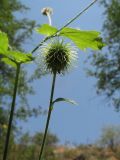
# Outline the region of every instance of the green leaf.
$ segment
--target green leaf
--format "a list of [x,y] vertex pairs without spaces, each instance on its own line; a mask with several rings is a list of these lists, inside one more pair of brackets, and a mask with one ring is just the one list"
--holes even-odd
[[17,67],[15,62],[12,61],[8,58],[2,58],[1,61],[8,65],[9,65],[15,68]]
[[0,54],[3,55],[2,61],[5,63],[15,67],[14,62],[17,63],[26,63],[33,60],[32,54],[27,54],[17,51],[9,51],[8,48],[8,38],[6,34],[0,31]]
[[3,50],[7,50],[8,48],[8,38],[6,33],[0,31],[0,53],[2,49]]
[[57,28],[51,26],[47,24],[43,24],[42,26],[36,29],[37,32],[44,35],[50,36],[56,33],[57,32]]
[[[82,50],[86,50],[88,48],[95,50],[99,50],[103,48],[106,45],[102,42],[102,38],[100,36],[100,32],[94,31],[84,31],[77,29],[65,27],[66,28],[64,28],[60,31],[58,35],[60,36],[64,36],[64,37],[68,38],[74,42],[76,46]],[[50,36],[55,34],[58,30],[58,29],[47,24],[43,24],[42,26],[36,29],[37,32],[44,35]]]
[[70,99],[64,98],[58,98],[52,102],[52,106],[57,102],[61,102],[62,101],[70,103],[74,105],[78,105],[76,102]]
[[0,54],[1,54],[6,57],[10,59],[12,61],[16,63],[22,64],[20,63],[26,63],[33,60],[34,58],[33,59],[32,54],[27,54],[17,51],[5,51],[1,53]]
[[94,50],[98,50],[102,48],[102,47],[106,45],[102,42],[102,38],[98,37],[100,36],[100,32],[94,31],[83,31],[78,29],[68,28],[67,27],[65,28],[64,29],[60,31],[59,35],[62,36],[66,37],[72,40],[76,45],[76,46],[82,50],[84,50],[88,48],[90,48]]

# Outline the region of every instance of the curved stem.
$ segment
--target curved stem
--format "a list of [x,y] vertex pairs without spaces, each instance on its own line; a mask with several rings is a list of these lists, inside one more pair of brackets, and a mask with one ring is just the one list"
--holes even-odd
[[7,132],[6,138],[4,151],[3,156],[3,160],[6,160],[8,151],[9,142],[11,130],[12,123],[13,117],[15,106],[16,96],[18,84],[19,75],[20,71],[20,64],[17,64],[16,76],[15,81],[14,89],[13,93],[13,97],[12,101],[10,114],[8,127]]
[[63,29],[69,25],[78,18],[85,12],[95,3],[99,0],[93,0],[93,2],[92,2],[85,8],[74,17],[62,27],[54,34],[45,38],[46,39],[42,39],[44,40],[42,41],[30,52],[33,53],[41,46],[42,46],[43,43],[52,38],[56,36],[57,34],[58,33]]
[[39,160],[41,160],[44,148],[47,134],[49,124],[52,110],[52,104],[54,92],[56,78],[56,74],[57,73],[53,74],[53,78],[51,92],[50,101],[49,105],[49,109],[47,118],[45,130],[43,139],[40,152],[39,156]]

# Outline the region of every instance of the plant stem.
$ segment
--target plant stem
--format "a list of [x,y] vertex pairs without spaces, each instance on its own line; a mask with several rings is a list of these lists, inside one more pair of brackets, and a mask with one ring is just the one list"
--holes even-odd
[[56,32],[59,32],[70,24],[78,18],[85,12],[95,3],[98,1],[96,0],[95,0],[92,2],[85,8],[79,13],[74,17],[66,24],[61,28]]
[[52,24],[51,16],[48,12],[47,15],[50,27]]
[[17,68],[16,73],[15,82],[13,94],[13,97],[11,105],[11,109],[10,114],[8,127],[7,132],[6,138],[4,151],[3,156],[3,160],[6,160],[8,151],[9,142],[11,130],[13,117],[15,106],[16,96],[18,84],[19,75],[20,71],[20,64],[17,64]]
[[63,29],[69,25],[78,18],[92,6],[94,6],[92,5],[98,1],[99,0],[95,0],[92,2],[85,8],[74,17],[62,27],[54,34],[43,39],[31,52],[32,53],[33,53],[41,46],[42,46],[43,43],[50,39],[54,37]]
[[53,105],[52,107],[52,105],[54,92],[56,77],[56,73],[54,73],[53,76],[52,86],[51,91],[50,101],[49,105],[49,109],[47,118],[45,130],[43,139],[40,152],[39,159],[40,160],[41,160],[43,151],[44,149],[46,138],[49,124],[52,110]]

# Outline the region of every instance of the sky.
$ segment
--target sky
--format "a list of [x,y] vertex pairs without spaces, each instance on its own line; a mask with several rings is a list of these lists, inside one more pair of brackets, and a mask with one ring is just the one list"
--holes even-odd
[[[120,113],[115,112],[114,107],[107,105],[107,101],[104,96],[98,96],[95,89],[96,79],[87,75],[85,69],[91,67],[88,63],[84,63],[86,59],[87,61],[87,57],[93,53],[89,50],[86,52],[79,51],[79,59],[76,68],[69,73],[64,76],[57,76],[55,92],[54,98],[61,97],[69,98],[74,100],[80,105],[74,106],[70,104],[61,102],[56,104],[52,113],[49,129],[52,133],[57,135],[60,140],[60,144],[65,144],[69,142],[71,144],[83,144],[92,143],[96,141],[100,137],[102,128],[106,126],[113,125],[119,125],[120,117]],[[48,6],[53,8],[52,25],[59,28],[61,27],[91,2],[91,0],[33,0],[21,0],[23,4],[29,7],[30,9],[27,13],[23,13],[22,16],[36,21],[38,25],[39,24],[49,23],[48,22],[47,18],[41,14],[41,9]],[[79,28],[83,30],[94,30],[101,31],[104,19],[104,17],[102,14],[104,10],[97,2],[91,8],[75,21],[69,27]],[[29,96],[28,99],[31,106],[41,106],[45,109],[47,109],[49,103],[49,99],[51,86],[51,76],[47,75],[38,80],[33,83],[36,93],[34,96]],[[23,126],[23,131],[33,134],[44,130],[46,120],[46,116],[40,116],[37,118],[31,118],[27,123],[20,122],[19,124]],[[30,51],[41,41],[43,37],[34,32],[32,40],[23,45],[26,51]],[[34,68],[32,63],[28,67],[29,74],[32,74]]]

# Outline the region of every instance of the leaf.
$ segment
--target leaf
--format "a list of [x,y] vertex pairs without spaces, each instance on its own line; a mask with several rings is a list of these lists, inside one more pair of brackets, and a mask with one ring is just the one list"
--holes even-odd
[[16,51],[5,51],[3,52],[2,50],[2,53],[0,53],[1,54],[6,57],[8,58],[12,61],[20,64],[22,63],[26,63],[33,60],[34,58],[33,59],[32,54],[26,54],[22,52]]
[[0,53],[2,49],[3,50],[7,50],[8,48],[8,38],[6,33],[0,31]]
[[[60,31],[58,35],[60,36],[64,36],[64,37],[68,38],[73,41],[78,48],[82,50],[87,50],[85,49],[90,48],[94,50],[98,50],[102,49],[105,45],[102,41],[102,38],[100,36],[100,32],[94,31],[84,31],[77,29],[65,27],[66,28],[64,28]],[[58,30],[58,29],[47,24],[43,24],[42,26],[36,29],[37,32],[44,35],[50,36],[55,34]]]
[[27,54],[17,51],[9,51],[8,48],[8,38],[6,34],[0,31],[0,54],[4,56],[3,57],[1,60],[5,63],[14,67],[15,67],[15,63],[21,63],[19,64],[23,63],[26,63],[33,60],[32,54]]
[[61,102],[62,101],[70,103],[74,105],[78,105],[76,102],[70,99],[64,98],[58,98],[52,102],[52,106],[57,102]]
[[82,31],[78,29],[68,28],[67,27],[65,28],[62,30],[61,30],[59,34],[61,35],[59,36],[63,36],[68,38],[72,40],[76,45],[76,46],[82,50],[84,50],[88,48],[90,48],[94,50],[98,50],[102,48],[102,47],[106,45],[102,42],[102,38],[98,37],[100,36],[100,32],[94,31]]
[[2,58],[1,61],[8,65],[9,65],[15,68],[17,67],[15,62],[12,61],[8,58]]
[[44,35],[50,36],[56,33],[57,32],[57,28],[51,26],[47,24],[43,24],[42,26],[36,29],[37,32]]
[[8,52],[11,58],[18,63],[25,63],[33,60],[32,54],[28,53],[30,54],[23,53],[18,51],[10,51]]

